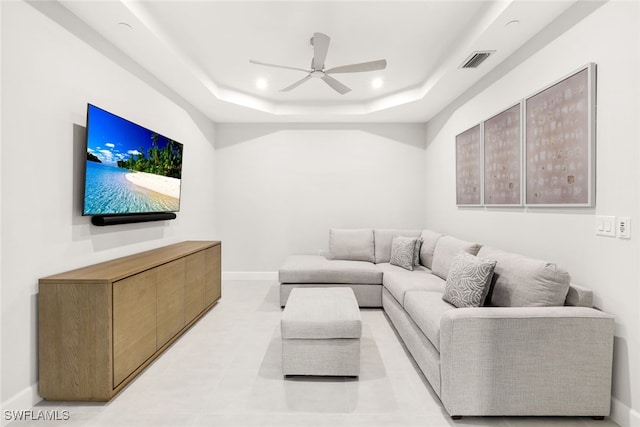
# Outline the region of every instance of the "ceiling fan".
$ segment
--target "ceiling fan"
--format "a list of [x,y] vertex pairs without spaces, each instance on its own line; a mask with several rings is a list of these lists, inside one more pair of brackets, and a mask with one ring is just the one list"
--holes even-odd
[[250,59],[250,63],[279,68],[296,70],[306,72],[307,76],[280,90],[284,93],[295,88],[312,78],[320,78],[328,85],[340,94],[344,94],[350,91],[351,89],[334,78],[329,74],[344,73],[348,73],[372,71],[385,69],[387,64],[385,59],[355,64],[340,66],[328,69],[325,69],[325,61],[328,51],[330,41],[330,37],[322,33],[316,32],[310,40],[314,50],[314,56],[311,62],[311,68],[309,69],[272,64]]

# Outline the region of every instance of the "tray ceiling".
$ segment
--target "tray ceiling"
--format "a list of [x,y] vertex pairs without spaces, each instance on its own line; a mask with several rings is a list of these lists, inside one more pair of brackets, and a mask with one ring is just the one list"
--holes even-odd
[[[65,8],[170,88],[215,121],[401,121],[405,122],[426,121],[460,95],[563,13],[575,1],[288,1],[60,1]],[[279,90],[306,76],[302,71],[266,67],[250,63],[249,59],[307,69],[314,54],[310,39],[314,32],[322,32],[331,37],[325,68],[380,59],[387,59],[387,69],[378,71],[332,75],[353,90],[344,95],[338,94],[318,79],[312,79],[288,93]],[[476,69],[460,69],[461,64],[475,51],[496,51]],[[372,86],[375,79],[381,87]]]

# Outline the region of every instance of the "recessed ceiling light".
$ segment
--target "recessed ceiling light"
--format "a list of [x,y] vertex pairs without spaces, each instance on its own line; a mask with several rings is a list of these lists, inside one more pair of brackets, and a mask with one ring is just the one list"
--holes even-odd
[[505,27],[509,28],[513,28],[517,27],[520,23],[520,21],[518,20],[511,20],[505,24]]
[[372,88],[377,89],[381,88],[383,86],[383,82],[382,78],[379,77],[372,79],[371,84]]
[[121,28],[128,29],[132,29],[132,27],[129,23],[123,22],[119,22],[118,24]]
[[267,80],[263,78],[258,78],[255,83],[257,88],[261,90],[265,90],[267,88],[268,84],[267,85]]

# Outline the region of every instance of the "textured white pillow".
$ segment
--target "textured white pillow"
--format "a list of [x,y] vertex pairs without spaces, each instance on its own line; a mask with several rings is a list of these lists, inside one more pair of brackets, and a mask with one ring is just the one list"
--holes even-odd
[[395,265],[411,271],[413,270],[415,255],[415,250],[417,238],[406,237],[402,236],[396,236],[392,238],[390,264]]
[[451,264],[447,278],[442,299],[458,307],[478,307],[482,306],[489,290],[496,262],[493,260],[485,260],[469,254],[466,252],[461,252],[456,255]]

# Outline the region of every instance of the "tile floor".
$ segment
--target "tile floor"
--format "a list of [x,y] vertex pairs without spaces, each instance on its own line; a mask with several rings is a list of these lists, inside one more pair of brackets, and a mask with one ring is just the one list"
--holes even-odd
[[223,298],[214,308],[116,397],[109,403],[40,402],[33,411],[68,411],[70,419],[65,421],[15,421],[9,426],[122,427],[279,426],[368,426],[414,426],[427,427],[450,426],[484,426],[525,427],[532,426],[609,427],[617,425],[610,420],[595,421],[590,418],[466,417],[459,421],[452,421],[406,351],[381,309],[362,309],[363,327],[361,373],[360,379],[324,378],[297,378],[284,380],[281,374],[281,341],[279,327],[281,312],[279,305],[278,283],[269,281],[225,281],[223,285]]

